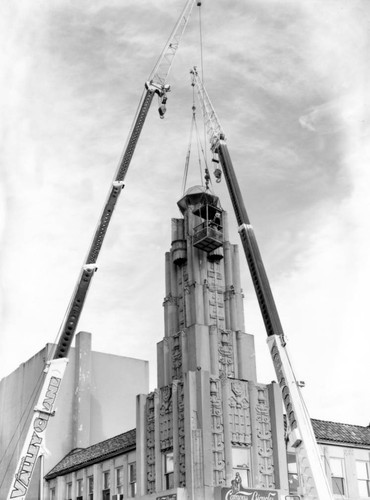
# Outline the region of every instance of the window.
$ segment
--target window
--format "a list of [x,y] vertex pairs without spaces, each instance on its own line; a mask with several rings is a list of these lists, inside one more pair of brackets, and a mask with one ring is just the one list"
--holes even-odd
[[104,472],[103,473],[103,484],[102,499],[105,500],[110,500],[110,471],[106,471]]
[[104,472],[103,473],[103,489],[110,489],[110,471],[106,471]]
[[334,494],[344,496],[345,494],[345,480],[344,475],[343,460],[340,458],[330,458],[330,466],[332,478],[332,489]]
[[174,487],[174,454],[172,450],[164,453],[164,470],[165,484],[165,488],[166,490],[171,489]]
[[88,491],[88,500],[93,500],[94,486],[94,478],[93,476],[89,476],[87,479]]
[[70,482],[66,484],[66,499],[68,500],[72,500],[72,482]]
[[287,456],[288,478],[289,489],[289,493],[293,493],[293,494],[297,493],[299,484],[296,457],[295,453],[288,453]]
[[51,488],[49,494],[49,499],[51,500],[55,500],[56,498],[56,492],[55,488]]
[[77,499],[75,500],[83,500],[83,480],[81,479],[77,479],[76,485],[76,489]]
[[250,448],[244,447],[232,447],[232,454],[233,474],[234,478],[238,472],[241,480],[241,487],[247,488],[250,484]]
[[356,466],[358,485],[360,497],[370,497],[370,463],[365,461],[356,461]]
[[116,491],[117,495],[123,495],[123,467],[120,467],[116,469]]
[[136,493],[136,463],[130,463],[129,465],[128,463],[129,473],[129,496],[131,497],[135,497]]

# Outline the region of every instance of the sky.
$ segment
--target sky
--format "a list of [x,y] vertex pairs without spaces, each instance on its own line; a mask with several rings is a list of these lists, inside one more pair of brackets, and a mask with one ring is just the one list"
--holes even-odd
[[[176,203],[182,196],[182,185],[192,117],[193,94],[189,72],[195,64],[202,73],[206,87],[226,135],[229,150],[255,232],[284,329],[297,379],[305,381],[303,395],[312,418],[362,425],[370,423],[370,399],[368,395],[370,336],[368,320],[370,178],[369,40],[370,3],[364,0],[232,0],[203,0],[201,10],[196,6],[177,53],[168,81],[171,86],[165,118],[160,121],[154,99],[98,261],[98,265],[78,328],[93,333],[93,350],[150,360],[150,390],[156,388],[156,343],[163,338],[164,254],[170,247],[170,218],[180,216]],[[0,379],[56,338],[122,152],[145,84],[183,7],[184,0],[102,0],[73,2],[66,0],[17,0],[2,4],[0,20],[0,87],[0,162]],[[266,343],[266,334],[245,261],[241,252],[241,267],[247,332],[255,335],[258,381],[268,383],[276,378]],[[212,185],[231,221],[230,241],[240,243],[225,183]],[[187,187],[201,183],[195,142],[192,146]],[[200,107],[196,102],[197,124],[203,137]]]

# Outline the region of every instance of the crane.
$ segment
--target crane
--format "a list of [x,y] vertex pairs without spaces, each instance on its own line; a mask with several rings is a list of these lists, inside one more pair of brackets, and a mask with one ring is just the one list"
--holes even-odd
[[166,81],[180,42],[192,12],[194,5],[201,6],[201,0],[187,0],[182,12],[158,60],[145,85],[145,89],[143,93],[120,160],[97,226],[85,260],[80,271],[73,293],[58,334],[58,342],[52,358],[45,366],[45,375],[37,402],[19,458],[11,484],[7,499],[25,499],[30,485],[32,476],[44,439],[49,420],[54,414],[55,403],[68,362],[68,355],[91,282],[93,276],[97,268],[97,260],[105,238],[114,209],[124,186],[124,180],[129,167],[146,118],[155,94],[159,96],[161,103],[158,111],[162,119],[166,110],[167,93],[171,90]]
[[[288,433],[290,445],[295,448],[301,483],[301,492],[304,500],[333,500],[333,498],[320,455],[309,416],[304,403],[299,384],[296,379],[288,353],[284,334],[276,306],[254,232],[248,216],[226,142],[225,134],[201,79],[195,66],[191,71],[192,79],[192,84],[196,89],[198,97],[202,110],[206,132],[208,136],[212,153],[218,156],[226,182],[238,225],[238,229],[267,334],[267,341],[281,392],[287,416],[289,433]],[[215,179],[219,180],[220,172],[217,172]]]

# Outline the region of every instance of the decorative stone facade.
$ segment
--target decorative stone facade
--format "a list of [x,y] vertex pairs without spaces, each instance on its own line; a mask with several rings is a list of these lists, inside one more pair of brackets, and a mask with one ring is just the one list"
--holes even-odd
[[[194,190],[178,202],[184,218],[172,220],[172,246],[166,257],[165,337],[158,345],[158,388],[149,394],[138,394],[136,407],[137,429],[69,454],[47,474],[48,498],[59,500],[78,497],[86,500],[97,497],[118,500],[135,497],[144,500],[211,500],[225,498],[230,491],[256,491],[272,498],[295,495],[305,487],[304,475],[297,478],[294,450],[286,447],[280,388],[278,383],[262,384],[256,381],[255,356],[252,336],[245,333],[237,247],[223,238],[222,247],[207,253],[194,247],[192,237],[194,225],[199,224],[199,206],[203,200],[219,203],[216,197],[204,198],[202,190]],[[333,491],[352,500],[357,500],[370,490],[370,428],[313,420],[313,424]],[[223,235],[227,234],[227,216],[222,212]],[[343,474],[332,479],[330,465]]]
[[[238,248],[223,238],[222,247],[208,253],[193,246],[192,235],[195,227],[206,224],[199,215],[204,213],[203,205],[214,204],[222,215],[222,232],[227,235],[227,215],[220,207],[218,198],[200,188],[190,190],[178,204],[184,218],[172,220],[172,248],[166,255],[166,295],[164,301],[165,337],[158,345],[158,372],[157,409],[152,395],[140,399],[146,410],[141,409],[138,421],[139,434],[146,449],[141,456],[142,463],[137,466],[147,470],[143,484],[138,481],[139,492],[142,496],[155,493],[159,495],[170,494],[172,490],[168,490],[168,474],[173,474],[173,487],[193,491],[193,498],[213,498],[214,489],[230,485],[237,469],[235,454],[249,456],[244,465],[254,487],[274,488],[283,481],[276,481],[273,454],[274,441],[284,438],[273,437],[270,419],[270,399],[275,393],[262,384],[257,385],[253,336],[244,332],[243,296],[240,286]],[[173,472],[166,471],[168,452],[173,456]],[[279,407],[275,401],[274,412]]]

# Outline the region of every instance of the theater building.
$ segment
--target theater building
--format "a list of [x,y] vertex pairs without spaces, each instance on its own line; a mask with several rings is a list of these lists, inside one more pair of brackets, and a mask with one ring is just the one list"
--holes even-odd
[[[135,423],[128,432],[123,426],[109,437],[88,444],[77,435],[62,458],[46,471],[44,490],[46,500],[119,500],[133,497],[144,500],[201,500],[280,499],[300,495],[300,482],[293,449],[287,448],[286,429],[280,390],[278,383],[264,384],[257,381],[254,337],[245,331],[242,291],[240,281],[238,246],[229,242],[227,215],[222,209],[218,198],[200,186],[189,190],[178,203],[182,217],[172,219],[171,244],[166,256],[164,312],[164,337],[157,345],[157,387],[151,394],[140,388],[130,399],[125,396],[123,413],[114,410],[115,426],[121,425],[124,412],[135,413]],[[317,420],[311,420],[334,496],[356,500],[370,497],[370,428]]]
[[[172,234],[170,251],[166,255],[166,287],[164,303],[165,330],[163,339],[157,344],[157,389],[149,394],[139,394],[136,399],[136,428],[88,448],[71,451],[46,477],[50,500],[139,498],[148,500],[219,499],[248,498],[254,493],[254,498],[280,498],[299,494],[299,478],[293,450],[287,449],[284,417],[278,384],[262,384],[257,381],[253,336],[245,332],[243,298],[240,282],[238,247],[229,242],[227,215],[222,209],[218,198],[199,186],[189,190],[178,203],[182,218],[172,219]],[[355,499],[369,496],[369,472],[370,428],[313,420],[313,425],[334,494]]]

